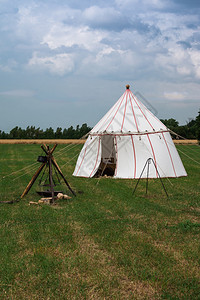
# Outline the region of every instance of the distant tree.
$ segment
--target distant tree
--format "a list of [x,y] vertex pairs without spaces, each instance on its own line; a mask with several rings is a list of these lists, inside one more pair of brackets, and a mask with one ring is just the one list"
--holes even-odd
[[46,139],[55,139],[53,138],[60,139],[78,139],[82,137],[88,133],[91,129],[85,122],[81,127],[77,125],[75,130],[71,125],[68,129],[64,128],[64,130],[63,131],[61,127],[57,127],[56,131],[54,133],[54,129],[51,127],[45,129],[47,130],[43,131],[40,127],[36,128],[35,126],[29,126],[25,129],[21,129],[23,128],[17,126],[12,129],[11,129],[9,133],[5,133],[5,132],[0,130],[0,138],[3,139],[9,138],[10,139]]
[[198,115],[195,119],[193,119],[185,125],[181,126],[179,126],[179,122],[172,118],[170,119],[164,119],[166,120],[161,119],[161,123],[162,121],[166,126],[166,127],[170,129],[179,135],[185,138],[190,139],[196,139],[200,140],[200,112],[199,110]]
[[168,128],[172,130],[175,128],[177,128],[179,126],[179,122],[176,120],[172,118],[168,119],[161,119],[161,122]]
[[66,131],[66,135],[67,137],[65,138],[70,139],[74,139],[76,135],[76,132],[74,128],[73,127],[72,125],[71,127],[69,127]]
[[193,119],[191,120],[186,124],[188,128],[191,128],[195,126],[196,125],[196,121],[197,120]]
[[196,136],[200,144],[200,111],[199,109],[198,116],[196,118]]
[[41,129],[39,128],[41,127],[39,127],[35,129],[35,139],[42,139],[44,135],[44,131]]
[[80,127],[81,126],[77,125],[75,130],[75,134],[74,138],[77,139],[79,139],[80,133]]
[[56,139],[61,139],[62,137],[62,128],[60,127],[59,127],[56,129],[55,136]]
[[47,139],[51,139],[55,138],[55,134],[53,129],[51,126],[50,128],[46,128],[46,129],[43,134],[43,138]]
[[8,139],[9,138],[9,134],[4,132],[4,130],[1,135],[1,138],[4,139]]
[[79,139],[88,133],[92,128],[90,127],[85,123],[80,127],[81,126],[77,125],[75,130],[73,127],[74,126],[72,126],[67,129],[65,128],[63,131],[63,133],[62,138],[65,139]]
[[26,138],[29,139],[35,139],[36,138],[35,135],[36,130],[35,126],[31,126],[31,127],[28,126],[25,131]]
[[5,131],[1,131],[1,139],[8,139],[9,138],[9,134],[4,132]]
[[85,123],[83,124],[82,125],[80,129],[80,134],[79,138],[83,137],[84,136],[90,131],[91,131],[92,128],[90,127]]
[[19,136],[19,131],[18,133],[19,129],[17,125],[16,127],[11,130],[9,135],[11,139],[18,139],[19,138],[18,134]]
[[[40,127],[36,128],[35,126],[28,126],[25,130],[17,126],[11,129],[9,133],[5,133],[5,132],[0,130],[0,138],[3,139],[46,139],[55,139],[53,138],[62,139],[78,139],[86,135],[92,128],[85,123],[84,122],[81,126],[77,125],[75,129],[71,126],[68,128],[64,128],[63,131],[61,127],[57,127],[56,131],[51,127],[47,128],[44,132]],[[167,128],[175,132],[179,135],[189,139],[198,139],[200,144],[200,109],[197,116],[197,117],[188,122],[186,125],[180,126],[178,121],[172,118],[168,119],[161,119],[161,122],[163,122]]]
[[64,127],[63,134],[63,139],[67,139],[68,137],[68,130],[65,128]]

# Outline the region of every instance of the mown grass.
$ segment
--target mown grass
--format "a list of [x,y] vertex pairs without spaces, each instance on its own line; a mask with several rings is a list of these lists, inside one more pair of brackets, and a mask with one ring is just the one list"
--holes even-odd
[[[40,198],[35,192],[37,185],[36,183],[27,196],[19,202],[12,204],[0,204],[0,299],[7,299],[186,299],[199,299],[200,291],[200,274],[199,270],[200,258],[200,175],[200,148],[195,145],[177,145],[189,177],[168,180],[163,179],[170,198],[166,197],[159,180],[150,180],[148,194],[145,195],[145,180],[140,181],[134,197],[132,193],[136,180],[118,180],[109,178],[95,179],[78,178],[71,176],[81,144],[68,146],[60,145],[55,152],[55,157],[69,182],[76,191],[84,191],[71,199],[58,201],[56,206],[43,205],[39,206],[29,206],[29,201],[36,201]],[[39,163],[19,173],[18,170],[35,163],[38,155],[42,154],[38,145],[0,145],[0,181],[1,201],[18,199]],[[185,154],[192,157],[195,161],[189,159]],[[5,177],[13,172],[18,173]]]

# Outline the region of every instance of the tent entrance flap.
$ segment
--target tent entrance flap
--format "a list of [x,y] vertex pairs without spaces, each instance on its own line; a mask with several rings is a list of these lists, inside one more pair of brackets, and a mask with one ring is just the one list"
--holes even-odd
[[101,161],[99,167],[96,174],[97,177],[106,175],[109,176],[114,176],[115,172],[116,164],[116,153],[114,140],[114,136],[112,135],[103,135],[101,138],[101,148],[102,146]]

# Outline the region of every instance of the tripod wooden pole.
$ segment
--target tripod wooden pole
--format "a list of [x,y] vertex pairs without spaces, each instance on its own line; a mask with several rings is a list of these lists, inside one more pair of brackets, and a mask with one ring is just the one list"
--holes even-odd
[[54,145],[52,149],[50,149],[48,145],[43,144],[41,147],[45,153],[47,155],[45,156],[39,156],[38,159],[39,162],[42,162],[42,164],[39,168],[35,173],[24,191],[21,196],[22,199],[29,191],[36,180],[40,173],[44,167],[44,166],[48,166],[49,172],[49,184],[50,190],[52,197],[51,203],[54,203],[55,197],[54,187],[53,174],[53,167],[52,169],[53,165],[56,171],[57,170],[59,174],[62,178],[72,194],[76,197],[76,193],[74,192],[65,178],[60,168],[57,163],[52,154],[57,146],[57,144]]
[[35,173],[27,186],[23,193],[22,192],[21,198],[23,198],[29,191],[39,175],[42,170],[46,164],[46,163],[47,162],[43,163]]
[[60,175],[63,179],[65,183],[73,195],[76,196],[76,194],[72,189],[65,178],[61,170],[56,161],[54,157],[52,157],[52,162],[55,167]]
[[56,145],[54,145],[54,149],[53,147],[50,151],[49,146],[47,146],[47,152],[48,154],[47,159],[49,166],[49,181],[50,189],[52,197],[51,201],[49,202],[54,203],[54,189],[53,185],[52,170],[52,156],[51,152],[52,154],[54,150]]

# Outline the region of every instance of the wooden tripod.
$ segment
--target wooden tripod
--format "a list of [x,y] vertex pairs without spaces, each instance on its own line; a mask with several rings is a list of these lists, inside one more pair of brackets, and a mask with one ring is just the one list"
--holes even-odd
[[54,191],[54,187],[52,173],[52,164],[58,172],[60,176],[61,176],[71,193],[75,196],[76,196],[76,194],[72,189],[65,178],[55,159],[52,154],[57,146],[57,144],[54,145],[52,149],[50,149],[48,145],[43,144],[41,147],[45,153],[47,155],[40,157],[43,158],[41,162],[43,163],[41,165],[35,173],[25,189],[21,196],[21,198],[28,194],[29,191],[33,185],[39,175],[45,166],[48,166],[49,174],[49,182],[50,190],[52,198],[50,202],[53,203],[54,203],[55,199]]

